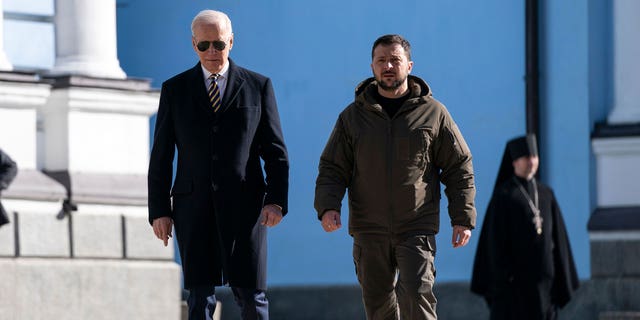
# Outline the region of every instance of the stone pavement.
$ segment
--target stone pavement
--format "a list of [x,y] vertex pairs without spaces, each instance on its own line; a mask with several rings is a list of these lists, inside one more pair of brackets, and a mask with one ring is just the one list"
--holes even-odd
[[[267,294],[270,304],[270,318],[276,320],[353,320],[366,319],[362,305],[360,289],[357,285],[341,285],[339,286],[305,286],[273,287],[269,289]],[[640,320],[640,278],[629,277],[615,280],[597,279],[583,281],[571,302],[560,311],[559,320]],[[469,291],[469,284],[465,282],[436,283],[434,290],[438,299],[437,311],[439,320],[480,320],[489,318],[489,311],[483,299]],[[220,305],[220,320],[233,320],[240,319],[239,311],[229,288],[218,288],[217,295]]]

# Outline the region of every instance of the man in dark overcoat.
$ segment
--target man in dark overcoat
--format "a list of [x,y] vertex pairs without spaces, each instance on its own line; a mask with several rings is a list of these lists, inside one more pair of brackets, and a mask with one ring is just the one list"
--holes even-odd
[[[268,301],[266,297],[266,227],[272,227],[278,224],[287,211],[288,177],[289,165],[272,84],[269,78],[236,65],[228,56],[234,41],[231,22],[225,13],[204,9],[192,21],[192,45],[200,61],[196,66],[164,82],[162,86],[148,173],[149,219],[156,236],[167,244],[174,226],[182,263],[185,287],[188,291],[189,319],[210,319],[216,307],[215,287],[222,285],[230,286],[241,309],[243,319],[268,319]],[[177,167],[172,185],[174,150],[177,150]]]
[[[18,170],[16,163],[5,153],[0,148],[0,191],[7,189],[17,174]],[[1,226],[10,222],[8,215],[1,203],[0,204],[0,226]]]

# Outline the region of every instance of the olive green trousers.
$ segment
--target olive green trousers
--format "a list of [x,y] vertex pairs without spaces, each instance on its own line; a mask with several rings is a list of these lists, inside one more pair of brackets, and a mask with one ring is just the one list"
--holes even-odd
[[435,251],[435,235],[419,235],[404,237],[396,239],[386,235],[370,234],[354,234],[353,256],[357,277],[361,287],[366,316],[370,320],[437,320],[436,309],[436,298],[432,291],[436,273],[434,265]]

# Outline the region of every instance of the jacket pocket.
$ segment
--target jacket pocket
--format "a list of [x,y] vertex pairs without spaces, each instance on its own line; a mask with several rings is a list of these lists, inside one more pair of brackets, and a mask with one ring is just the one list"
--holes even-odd
[[452,146],[451,151],[455,153],[455,155],[459,158],[464,155],[469,153],[469,149],[458,128],[454,123],[451,127],[445,127],[446,134],[450,144]]
[[413,163],[418,168],[424,171],[427,171],[427,167],[430,162],[429,151],[431,143],[431,139],[432,128],[428,126],[421,126],[412,131],[411,135],[409,152],[410,152],[409,156]]
[[260,106],[256,105],[238,105],[238,108],[241,109],[257,110]]

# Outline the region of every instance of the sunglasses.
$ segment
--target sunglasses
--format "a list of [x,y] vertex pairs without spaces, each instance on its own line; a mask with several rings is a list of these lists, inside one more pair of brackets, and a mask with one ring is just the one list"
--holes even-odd
[[214,41],[201,41],[196,44],[197,49],[202,52],[207,51],[211,45],[214,49],[218,51],[223,51],[226,47],[226,43],[223,41],[218,40]]

